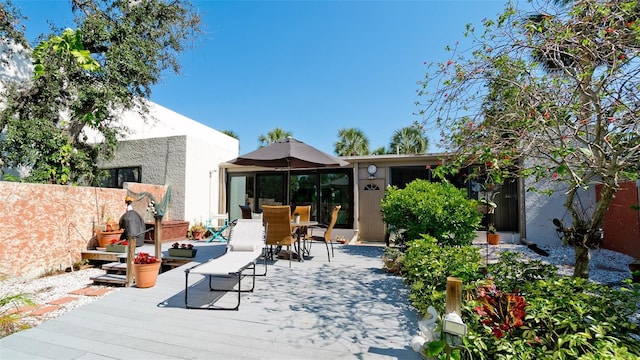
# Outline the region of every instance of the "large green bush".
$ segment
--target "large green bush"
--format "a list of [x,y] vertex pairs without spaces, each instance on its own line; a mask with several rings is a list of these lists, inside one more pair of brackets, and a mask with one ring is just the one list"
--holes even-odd
[[409,298],[412,303],[422,314],[426,314],[426,310],[430,305],[440,312],[444,311],[445,301],[446,279],[451,276],[459,278],[467,285],[471,284],[484,276],[481,270],[481,256],[479,248],[472,246],[453,247],[449,246],[440,246],[434,237],[423,235],[421,239],[414,240],[409,243],[402,261],[403,275],[407,284],[411,289]]
[[381,209],[384,221],[391,227],[406,229],[406,239],[409,241],[420,238],[422,234],[430,235],[436,238],[440,244],[453,245],[469,245],[476,236],[476,230],[480,223],[482,216],[476,209],[476,201],[468,199],[465,191],[447,183],[432,183],[426,180],[415,180],[402,189],[392,186],[386,188],[384,197],[381,202]]
[[[462,319],[469,328],[461,349],[454,350],[454,357],[468,359],[640,359],[640,348],[638,318],[638,305],[640,301],[640,285],[627,283],[615,288],[578,278],[559,276],[554,266],[537,261],[524,262],[515,254],[503,254],[497,263],[488,265],[486,274],[480,265],[481,259],[478,247],[464,247],[438,246],[433,238],[426,236],[410,243],[403,259],[404,277],[410,288],[410,299],[419,312],[425,314],[429,305],[434,306],[442,318],[446,297],[446,276],[460,277],[463,281]],[[505,332],[496,331],[496,320],[481,314],[482,306],[480,289],[486,289],[488,284],[493,284],[504,296],[500,299],[523,298],[526,304],[521,325],[504,327]],[[433,350],[428,356],[445,360],[444,343],[432,342],[429,347]],[[509,305],[503,302],[503,309],[508,309]]]

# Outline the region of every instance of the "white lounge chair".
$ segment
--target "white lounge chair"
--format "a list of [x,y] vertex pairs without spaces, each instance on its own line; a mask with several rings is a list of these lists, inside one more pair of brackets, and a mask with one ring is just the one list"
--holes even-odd
[[[252,292],[255,287],[255,277],[267,275],[267,261],[264,253],[265,247],[265,230],[261,220],[239,219],[232,223],[227,246],[227,250],[223,255],[185,270],[185,307],[192,309],[225,310],[238,310],[240,304],[242,292]],[[209,291],[229,291],[238,293],[237,304],[233,307],[219,307],[210,303],[208,307],[196,307],[189,305],[188,299],[189,285],[188,279],[190,274],[204,275],[209,277]],[[217,289],[213,287],[214,277],[224,277],[228,279],[229,275],[237,278],[237,288],[229,289]],[[252,276],[252,282],[251,289],[242,290],[241,281],[244,276]],[[260,257],[264,257],[264,273],[256,275],[256,264]],[[251,270],[252,274],[245,274],[247,270]]]

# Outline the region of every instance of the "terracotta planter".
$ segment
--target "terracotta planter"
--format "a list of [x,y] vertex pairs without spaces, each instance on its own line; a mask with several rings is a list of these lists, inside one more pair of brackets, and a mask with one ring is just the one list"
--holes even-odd
[[500,235],[498,234],[489,234],[488,232],[487,237],[487,242],[491,245],[498,245],[500,241]]
[[136,287],[141,288],[147,288],[155,286],[159,272],[161,264],[161,262],[157,262],[152,264],[133,264],[135,280]]
[[111,244],[112,240],[116,240],[116,241],[120,240],[120,238],[124,230],[118,230],[116,231],[100,231],[96,232],[97,239],[99,244],[99,247],[105,247],[110,244]]

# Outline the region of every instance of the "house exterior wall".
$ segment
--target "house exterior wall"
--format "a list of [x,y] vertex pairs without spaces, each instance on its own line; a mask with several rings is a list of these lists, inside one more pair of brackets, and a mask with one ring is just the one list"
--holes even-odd
[[[558,237],[555,227],[551,221],[556,218],[564,222],[565,225],[570,226],[572,222],[571,216],[567,212],[565,207],[566,195],[566,188],[563,183],[556,183],[551,180],[549,181],[542,181],[536,184],[537,189],[542,190],[553,190],[553,194],[549,195],[538,192],[528,191],[525,195],[526,239],[539,245],[558,245],[562,244],[562,240]],[[587,190],[579,190],[576,198],[587,211],[592,208],[596,200],[594,187],[591,187]],[[529,188],[533,184],[531,179],[525,182],[525,188]]]
[[114,157],[110,162],[101,162],[100,167],[105,168],[134,167],[141,166],[141,182],[150,184],[163,185],[171,185],[171,199],[166,217],[176,220],[185,220],[185,190],[186,166],[186,136],[177,136],[160,138],[120,141]]
[[[123,122],[131,129],[131,133],[127,136],[126,141],[142,141],[146,144],[157,144],[160,154],[166,154],[168,167],[158,164],[157,174],[147,181],[159,184],[172,184],[172,210],[179,219],[193,222],[207,219],[212,214],[221,212],[219,200],[219,183],[217,175],[219,165],[238,156],[239,152],[239,141],[221,132],[155,103],[150,103],[150,114],[155,120],[141,121],[135,112],[127,112],[123,114]],[[163,138],[180,138],[181,140],[168,140],[163,148],[161,144]]]
[[[525,217],[526,231],[520,235],[533,243],[540,245],[560,245],[562,242],[555,231],[556,227],[552,223],[553,218],[563,219],[566,212],[564,206],[565,196],[559,187],[555,187],[553,194],[549,195],[538,192],[526,191],[524,198],[525,204]],[[545,189],[553,188],[553,183],[540,184],[538,188]],[[525,180],[525,189],[530,188],[534,183],[530,180]]]
[[237,140],[220,133],[205,139],[189,136],[187,138],[185,185],[185,220],[192,222],[197,221],[203,221],[215,214],[223,213],[224,202],[220,202],[219,165],[238,156]]
[[239,141],[225,134],[154,103],[150,103],[150,115],[154,118],[143,122],[135,112],[126,112],[122,114],[122,121],[131,131],[125,140],[121,140],[114,160],[100,164],[103,168],[142,166],[142,181],[147,183],[171,185],[172,200],[170,206],[171,215],[175,220],[202,221],[221,211],[219,207],[219,183],[217,174],[220,163],[238,157]]

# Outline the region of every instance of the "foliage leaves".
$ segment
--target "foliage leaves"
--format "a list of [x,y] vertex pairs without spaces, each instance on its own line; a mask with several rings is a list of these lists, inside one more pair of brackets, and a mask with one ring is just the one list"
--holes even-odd
[[385,195],[381,202],[381,209],[384,221],[390,226],[400,229],[407,229],[406,236],[409,241],[419,238],[423,234],[431,235],[436,238],[440,244],[457,245],[468,245],[476,235],[475,231],[479,224],[482,216],[476,209],[476,201],[467,199],[466,192],[448,183],[432,183],[426,180],[418,180],[411,181],[403,190],[391,185],[385,189]]
[[[468,334],[463,339],[463,347],[458,351],[462,359],[635,359],[640,357],[640,343],[637,338],[639,329],[638,308],[640,296],[640,285],[628,283],[613,287],[595,283],[585,279],[559,276],[554,266],[538,261],[523,261],[512,252],[501,256],[498,262],[487,266],[488,274],[483,273],[480,263],[479,248],[471,246],[456,247],[438,246],[434,238],[425,237],[411,242],[403,258],[403,276],[410,288],[410,300],[420,313],[426,314],[428,306],[434,306],[442,315],[446,299],[446,276],[460,277],[463,281],[462,319],[468,327]],[[503,337],[497,337],[491,327],[482,323],[486,319],[474,309],[483,304],[476,299],[476,289],[486,285],[486,275],[499,289],[516,294],[526,302],[524,323]],[[441,359],[447,358],[441,343],[428,343],[430,354]]]
[[[549,2],[527,2],[535,11],[518,9],[512,1],[507,4],[504,12],[496,20],[486,19],[483,32],[469,26],[465,34],[472,42],[469,51],[459,51],[457,47],[450,47],[451,59],[442,64],[432,64],[422,84],[425,124],[441,129],[444,149],[457,155],[448,165],[452,171],[468,165],[490,163],[494,165],[483,170],[498,183],[507,176],[529,177],[537,183],[533,188],[550,191],[546,184],[554,183],[568,195],[565,205],[574,222],[573,227],[580,226],[585,233],[594,233],[601,225],[605,212],[621,182],[638,178],[638,162],[640,158],[640,133],[638,129],[640,115],[640,68],[637,64],[640,53],[640,6],[636,0],[618,1],[581,1],[565,2],[563,6],[554,6]],[[586,216],[575,197],[578,190],[603,183],[601,195],[593,210]]]
[[[71,6],[78,24],[78,30],[67,29],[48,36],[32,50],[34,71],[31,81],[15,81],[8,84],[1,95],[6,104],[0,115],[0,128],[4,129],[5,138],[0,143],[0,156],[5,166],[30,170],[28,181],[64,184],[82,182],[94,185],[99,184],[101,172],[97,165],[99,159],[110,159],[113,155],[118,138],[125,135],[129,128],[119,120],[123,110],[134,110],[145,120],[148,116],[147,99],[150,95],[152,87],[166,70],[179,71],[177,54],[184,50],[186,42],[194,39],[199,30],[200,18],[186,1],[169,2],[154,0],[134,2],[111,0],[74,1]],[[11,41],[25,45],[21,40],[22,33],[13,31]]]

